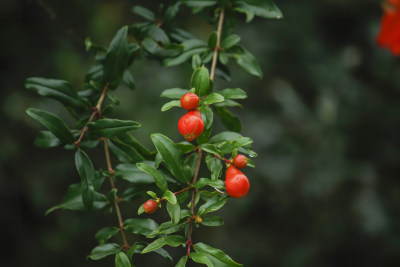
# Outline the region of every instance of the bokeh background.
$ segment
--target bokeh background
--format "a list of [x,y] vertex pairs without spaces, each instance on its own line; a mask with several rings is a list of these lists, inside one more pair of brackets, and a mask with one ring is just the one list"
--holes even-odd
[[[381,8],[379,0],[350,0],[300,1],[276,0],[286,17],[282,21],[257,19],[246,25],[243,17],[237,28],[243,43],[258,59],[265,74],[262,80],[250,76],[233,66],[231,84],[217,79],[215,84],[220,88],[231,86],[244,88],[250,97],[242,103],[245,108],[233,111],[243,120],[243,135],[254,138],[254,147],[259,155],[255,160],[257,168],[244,170],[251,183],[250,193],[242,200],[232,200],[219,213],[225,220],[225,226],[196,231],[193,237],[221,249],[246,266],[398,266],[400,259],[400,60],[376,46],[375,38],[379,29]],[[135,23],[139,20],[130,10],[135,3],[153,8],[160,1],[96,0],[0,0],[0,212],[0,266],[112,266],[113,257],[97,262],[84,259],[96,244],[94,234],[99,228],[116,224],[115,214],[105,216],[94,212],[85,213],[58,211],[45,217],[44,212],[50,207],[59,203],[68,185],[79,181],[71,152],[58,148],[44,150],[33,146],[34,137],[41,126],[23,112],[30,106],[49,109],[69,120],[66,111],[55,101],[42,98],[23,88],[26,77],[39,76],[68,80],[77,89],[81,88],[84,75],[93,61],[93,55],[84,51],[83,39],[88,36],[99,44],[107,45],[116,31],[123,25]],[[179,141],[176,124],[181,112],[171,111],[161,114],[160,109],[165,100],[159,98],[160,92],[169,87],[188,87],[191,70],[189,65],[164,69],[156,62],[142,59],[136,62],[131,69],[136,81],[136,90],[122,88],[117,94],[122,100],[114,117],[140,121],[144,125],[134,135],[150,147],[149,133],[161,132]],[[198,15],[182,12],[178,19],[181,26],[205,39],[213,28]],[[169,266],[168,262],[157,255],[135,256],[136,266]],[[122,206],[124,216],[134,216],[137,206]],[[96,167],[105,167],[103,156],[94,154]],[[173,255],[182,254],[182,249],[172,250]]]

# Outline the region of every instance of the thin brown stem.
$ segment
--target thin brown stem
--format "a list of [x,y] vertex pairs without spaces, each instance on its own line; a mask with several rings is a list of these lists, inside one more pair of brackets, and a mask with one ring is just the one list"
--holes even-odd
[[192,188],[193,187],[188,187],[186,188],[185,188],[176,192],[172,193],[175,195],[177,195],[186,191]]
[[225,158],[224,158],[217,154],[213,154],[214,157],[224,161],[226,164],[233,165],[232,162]]
[[217,31],[217,38],[216,45],[214,49],[213,59],[212,61],[210,75],[210,79],[214,81],[215,71],[218,59],[218,53],[220,49],[220,45],[222,28],[224,19],[224,9],[221,9],[220,14]]
[[[129,244],[128,244],[126,236],[122,217],[121,212],[119,206],[119,199],[117,195],[115,193],[114,200],[114,204],[118,219],[120,232],[122,237],[123,243],[122,249],[126,252],[129,248]],[[108,171],[110,172],[110,177],[109,175],[111,187],[113,189],[115,188],[114,177],[114,170],[112,166],[110,155],[109,147],[106,138],[103,138],[104,148],[106,159]]]
[[109,88],[109,87],[108,83],[103,90],[101,95],[96,106],[93,109],[93,111],[88,121],[84,127],[82,128],[81,133],[79,137],[75,142],[74,144],[79,150],[81,142],[88,129],[87,125],[94,120],[95,116],[101,114],[101,107],[106,95]]

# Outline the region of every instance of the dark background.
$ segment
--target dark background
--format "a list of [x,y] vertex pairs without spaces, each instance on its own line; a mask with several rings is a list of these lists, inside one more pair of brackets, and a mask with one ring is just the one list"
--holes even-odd
[[[300,1],[276,0],[286,17],[279,21],[258,19],[247,25],[242,17],[237,29],[245,46],[256,55],[265,74],[262,80],[250,76],[236,67],[232,67],[232,83],[227,83],[217,79],[216,84],[220,89],[226,86],[241,87],[248,92],[249,98],[242,102],[245,108],[235,111],[243,121],[243,135],[254,138],[254,148],[259,154],[255,169],[246,168],[245,173],[250,178],[251,190],[244,200],[232,200],[219,213],[225,220],[225,227],[195,230],[194,238],[221,249],[246,266],[397,266],[400,261],[400,164],[400,61],[388,52],[377,47],[375,38],[379,29],[381,10],[380,1],[370,0],[352,0]],[[112,266],[113,257],[97,262],[84,259],[96,244],[94,234],[101,227],[117,224],[115,214],[105,216],[95,212],[86,213],[57,211],[45,217],[44,212],[60,201],[68,185],[79,181],[71,152],[58,148],[44,150],[33,146],[34,136],[41,126],[23,113],[30,106],[48,109],[68,120],[66,110],[54,101],[42,98],[23,88],[26,77],[39,76],[68,80],[77,89],[81,88],[84,75],[93,61],[93,55],[85,52],[83,41],[87,36],[98,43],[107,45],[116,31],[123,25],[135,23],[139,19],[129,10],[134,4],[157,5],[148,1],[42,0],[1,0],[0,5],[0,220],[0,266]],[[166,100],[158,98],[162,89],[188,86],[191,70],[189,65],[164,69],[156,62],[142,59],[131,67],[137,86],[133,92],[123,87],[117,94],[122,100],[115,117],[140,121],[144,125],[134,135],[150,147],[149,133],[161,132],[176,140],[180,140],[175,126],[180,114],[174,110],[162,114],[159,109]],[[178,23],[201,38],[206,38],[213,28],[199,16],[182,11]],[[137,266],[168,266],[168,262],[155,254],[134,257]],[[124,217],[135,216],[137,205],[123,205]],[[94,154],[97,169],[105,166],[103,155]],[[171,250],[175,259],[184,253],[181,248]]]

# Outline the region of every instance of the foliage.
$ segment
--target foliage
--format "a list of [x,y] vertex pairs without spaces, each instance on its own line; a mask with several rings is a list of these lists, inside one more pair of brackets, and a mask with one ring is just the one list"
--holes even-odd
[[[75,166],[81,179],[81,183],[70,185],[61,204],[49,209],[47,214],[59,209],[84,211],[114,209],[119,221],[118,227],[106,226],[98,231],[94,237],[99,243],[88,256],[93,261],[115,254],[115,266],[130,266],[136,262],[134,254],[154,252],[169,260],[173,259],[163,247],[186,247],[186,255],[176,261],[176,266],[185,266],[187,259],[210,266],[241,266],[220,250],[203,243],[192,243],[192,230],[201,226],[222,226],[223,219],[210,214],[224,207],[229,198],[224,191],[222,172],[224,157],[234,157],[239,151],[252,157],[257,156],[251,146],[253,139],[240,135],[241,121],[227,108],[241,106],[235,101],[247,98],[247,93],[239,88],[219,88],[214,83],[215,74],[228,81],[230,75],[228,64],[230,58],[247,73],[262,78],[262,71],[254,56],[240,44],[241,37],[233,33],[239,14],[244,13],[248,23],[256,16],[267,18],[282,18],[281,12],[272,1],[252,0],[188,1],[180,0],[168,5],[160,5],[157,13],[141,6],[134,6],[132,11],[143,18],[144,22],[120,28],[115,35],[108,47],[103,47],[86,38],[86,49],[95,53],[95,62],[86,75],[82,90],[76,91],[65,81],[35,77],[26,80],[26,87],[42,96],[53,98],[63,104],[76,122],[72,128],[57,115],[37,108],[30,108],[25,112],[47,129],[39,133],[35,142],[42,147],[62,146],[66,149],[75,151]],[[193,69],[188,88],[165,89],[160,96],[173,99],[164,105],[160,111],[166,111],[174,107],[180,107],[179,99],[185,93],[194,91],[201,99],[198,109],[206,128],[197,139],[198,146],[184,142],[175,142],[159,132],[150,135],[156,151],[151,151],[132,136],[131,131],[139,129],[142,123],[108,117],[119,101],[112,93],[123,85],[134,88],[133,76],[128,69],[140,57],[158,60],[165,68],[189,62]],[[202,12],[214,14],[210,19],[216,28],[210,35],[207,41],[198,39],[177,26],[176,16],[182,8],[189,8],[195,13]],[[138,217],[123,220],[119,205],[143,197],[146,193],[161,206],[165,206],[171,219],[160,224],[149,218],[141,218],[143,206],[138,207]],[[107,165],[106,169],[95,170],[92,160],[86,151],[103,145]],[[119,192],[116,185],[120,179],[130,182],[129,190],[137,192],[133,197],[125,198],[125,192]],[[215,114],[228,130],[220,133],[212,133]],[[208,177],[198,178],[203,154],[210,173]],[[155,240],[132,242],[136,234]],[[120,245],[111,241],[120,232],[124,244]],[[111,158],[112,154],[120,162],[114,169]],[[104,184],[107,179],[110,183],[110,189]],[[254,163],[249,159],[249,166],[254,168]],[[145,179],[146,187],[141,187]]]

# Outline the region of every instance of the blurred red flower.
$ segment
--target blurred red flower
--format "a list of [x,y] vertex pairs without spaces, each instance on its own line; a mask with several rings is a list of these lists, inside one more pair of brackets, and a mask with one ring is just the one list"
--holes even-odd
[[400,0],[387,0],[383,6],[384,12],[381,21],[381,28],[379,33],[377,37],[377,41],[378,45],[382,47],[387,48],[396,56],[400,56]]

